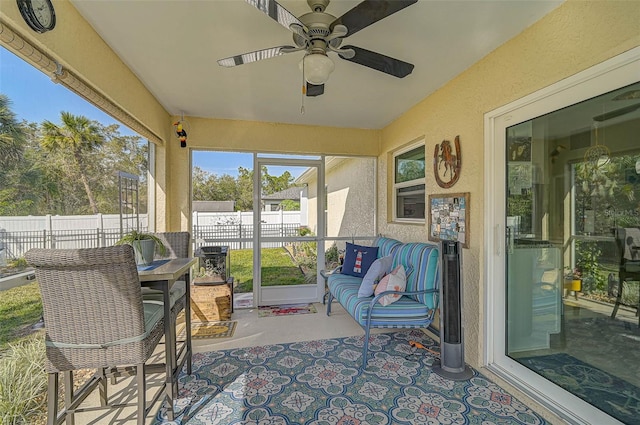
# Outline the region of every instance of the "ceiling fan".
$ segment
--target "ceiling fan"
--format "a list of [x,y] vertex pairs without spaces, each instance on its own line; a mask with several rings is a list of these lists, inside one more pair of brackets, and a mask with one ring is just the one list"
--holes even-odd
[[305,92],[306,96],[317,96],[324,93],[324,85],[335,66],[327,54],[332,51],[345,60],[368,67],[402,79],[413,71],[414,65],[382,54],[351,45],[341,46],[343,39],[417,2],[419,0],[364,0],[339,18],[325,12],[330,0],[306,0],[312,11],[297,18],[275,0],[247,0],[245,1],[293,32],[293,41],[296,46],[284,45],[246,53],[218,60],[219,66],[232,67],[289,53],[305,50],[305,55],[299,64],[306,82]]
[[[600,122],[604,121],[633,112],[640,109],[640,103],[636,103],[624,107],[601,114],[593,117],[593,120]],[[634,90],[630,90],[616,96],[611,99],[613,101],[622,101],[627,100],[640,99],[640,92],[639,88]]]

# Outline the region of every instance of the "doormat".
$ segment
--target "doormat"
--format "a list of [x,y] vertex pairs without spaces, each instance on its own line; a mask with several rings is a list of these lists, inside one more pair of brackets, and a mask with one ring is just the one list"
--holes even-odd
[[239,293],[241,294],[236,294],[235,293],[233,303],[234,301],[234,309],[237,308],[249,308],[253,307],[253,294],[251,293]]
[[269,317],[278,316],[293,315],[304,314],[317,313],[316,307],[312,304],[282,304],[284,305],[270,306],[260,306],[258,310],[258,317]]
[[518,360],[524,365],[568,391],[624,423],[637,423],[637,419],[640,415],[640,389],[630,383],[564,353],[523,358]]
[[[233,337],[237,322],[235,321],[198,322],[195,321],[191,323],[192,335],[192,339],[201,339],[222,338]],[[178,332],[178,338],[182,339],[186,338],[186,333],[185,324],[182,323]]]

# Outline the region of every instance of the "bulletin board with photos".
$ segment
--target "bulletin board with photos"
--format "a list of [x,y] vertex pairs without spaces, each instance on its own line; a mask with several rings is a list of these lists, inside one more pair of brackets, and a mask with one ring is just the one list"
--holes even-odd
[[429,240],[437,242],[444,240],[460,242],[463,248],[469,248],[469,192],[464,193],[460,193],[437,195],[429,195]]

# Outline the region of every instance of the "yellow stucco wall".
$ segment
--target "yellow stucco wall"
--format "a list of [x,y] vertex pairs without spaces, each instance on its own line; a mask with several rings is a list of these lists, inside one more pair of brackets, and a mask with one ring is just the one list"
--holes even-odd
[[640,44],[640,1],[569,1],[508,42],[497,49],[410,110],[382,131],[382,149],[379,158],[379,228],[382,233],[403,240],[427,240],[427,229],[416,232],[415,226],[388,223],[388,152],[424,134],[426,141],[427,161],[430,165],[434,147],[444,139],[452,140],[457,134],[461,137],[462,167],[460,181],[451,189],[441,189],[435,182],[431,166],[427,170],[427,193],[470,192],[470,249],[464,250],[464,317],[466,361],[475,366],[482,364],[483,336],[483,255],[483,207],[484,175],[486,171],[483,162],[484,138],[483,115],[488,112],[632,48]]

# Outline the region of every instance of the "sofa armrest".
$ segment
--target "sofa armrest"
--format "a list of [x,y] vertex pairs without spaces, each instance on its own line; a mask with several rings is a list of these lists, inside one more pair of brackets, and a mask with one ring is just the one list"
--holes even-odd
[[342,265],[341,265],[331,270],[326,270],[324,269],[320,271],[321,276],[326,279],[330,276],[334,274],[338,274],[341,273]]

